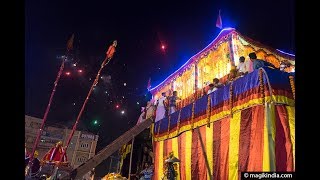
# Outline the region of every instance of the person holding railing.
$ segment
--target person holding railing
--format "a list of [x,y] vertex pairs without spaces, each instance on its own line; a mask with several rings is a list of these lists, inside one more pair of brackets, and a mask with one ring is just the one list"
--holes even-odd
[[258,69],[262,67],[270,67],[275,69],[279,69],[275,67],[272,63],[259,59],[258,60],[255,52],[253,52],[249,54],[250,61],[248,62],[250,62],[248,68],[249,73],[256,69]]
[[177,109],[177,102],[181,100],[181,99],[179,96],[178,98],[177,91],[173,91],[173,95],[168,98],[169,104],[169,114],[170,114],[174,113]]

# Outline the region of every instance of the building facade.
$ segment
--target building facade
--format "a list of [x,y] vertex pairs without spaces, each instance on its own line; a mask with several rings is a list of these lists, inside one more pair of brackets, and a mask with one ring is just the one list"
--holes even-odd
[[[95,155],[95,152],[98,139],[98,135],[93,134],[89,132],[81,131],[75,131],[71,141],[67,150],[67,157],[70,164],[72,168],[75,168],[82,164]],[[59,141],[62,141],[64,145],[65,145],[69,136],[72,130],[62,126],[52,126],[45,126],[39,143],[37,149],[39,155],[39,159],[42,159],[47,152]],[[42,122],[42,119],[25,115],[25,140],[27,151],[31,152],[38,133],[40,127]]]

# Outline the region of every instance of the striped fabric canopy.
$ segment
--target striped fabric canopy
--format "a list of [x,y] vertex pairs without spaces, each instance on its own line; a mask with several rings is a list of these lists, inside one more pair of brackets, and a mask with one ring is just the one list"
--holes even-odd
[[191,104],[155,123],[154,128],[155,179],[161,179],[164,175],[164,161],[171,151],[175,156],[181,160],[178,166],[178,179],[211,179],[210,176],[214,179],[240,179],[240,173],[244,171],[294,171],[295,143],[295,134],[294,81],[294,73],[288,73],[272,69],[266,68],[255,71],[212,93],[197,100]]

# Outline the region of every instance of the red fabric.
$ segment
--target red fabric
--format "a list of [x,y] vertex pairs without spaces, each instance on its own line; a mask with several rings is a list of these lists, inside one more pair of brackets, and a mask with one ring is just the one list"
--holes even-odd
[[107,52],[106,53],[107,59],[108,59],[112,58],[115,52],[115,47],[112,45],[110,45]]
[[186,133],[183,133],[179,136],[178,137],[179,155],[180,164],[179,168],[180,166],[180,180],[186,180],[186,170],[184,165],[185,163],[185,147],[186,137]]
[[263,159],[263,149],[264,143],[263,145],[264,135],[264,110],[264,106],[260,105],[259,106],[255,106],[251,108],[252,110],[252,115],[251,132],[250,143],[249,158],[247,171],[262,171]]
[[[205,156],[203,152],[203,151],[207,151],[205,150],[207,149],[202,149],[201,140],[200,142],[200,137],[198,137],[198,154],[198,171],[199,169],[198,179],[202,180],[207,178],[207,169],[205,160]],[[204,146],[204,148],[206,147],[206,126],[202,126],[199,128],[202,140],[202,142]]]
[[220,9],[219,11],[219,13],[216,23],[216,27],[220,28],[221,30],[222,28],[222,21],[220,13]]
[[199,176],[199,169],[198,167],[199,161],[198,157],[199,149],[201,153],[201,149],[198,148],[198,143],[199,139],[198,132],[195,132],[199,130],[195,129],[192,133],[192,137],[191,154],[191,179],[199,179],[198,174]]
[[[154,154],[157,156],[154,156],[154,162],[159,162],[159,156],[156,155],[159,154],[159,142],[154,141],[154,145],[153,143],[154,149]],[[157,180],[156,176],[158,173],[159,167],[159,163],[155,163],[154,166],[154,173],[153,180]]]
[[249,109],[244,109],[241,113],[240,131],[239,140],[239,176],[237,177],[241,177],[241,172],[247,171],[249,156],[250,142],[251,132],[252,112],[252,108],[247,108]]
[[276,114],[275,112],[276,120],[276,134],[275,145],[276,167],[276,171],[294,171],[293,166],[293,152],[290,135],[290,128],[288,123],[288,119],[286,107],[283,105],[280,105],[276,106]]
[[163,157],[166,159],[169,155],[170,152],[172,152],[172,140],[170,139],[168,139],[164,141],[163,150]]
[[220,155],[220,167],[219,165],[220,171],[220,180],[228,180],[228,176],[229,172],[228,173],[229,167],[229,162],[228,164],[229,154],[229,148],[230,130],[230,118],[226,118],[221,121],[221,130]]
[[[56,147],[52,147],[46,154],[43,159],[43,161],[60,161],[60,159],[62,155],[63,151],[62,152],[62,147],[60,146]],[[62,158],[62,162],[67,162],[67,157],[65,153],[63,160]]]
[[213,165],[213,179],[220,179],[220,153],[221,133],[221,121],[223,120],[221,120],[213,122]]

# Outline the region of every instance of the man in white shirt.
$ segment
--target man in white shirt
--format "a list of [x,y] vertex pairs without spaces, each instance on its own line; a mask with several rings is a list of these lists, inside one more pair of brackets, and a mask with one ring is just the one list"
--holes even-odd
[[156,107],[157,105],[156,109],[156,113],[155,122],[156,122],[164,118],[165,116],[166,109],[165,104],[166,98],[167,100],[166,94],[164,91],[162,94],[162,97],[161,97],[157,100]]
[[239,59],[239,63],[237,68],[239,73],[241,76],[247,74],[248,73],[247,64],[245,62],[245,57],[243,56],[242,55]]

